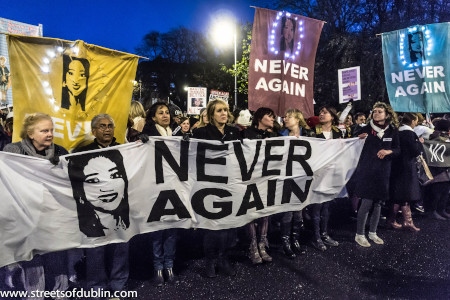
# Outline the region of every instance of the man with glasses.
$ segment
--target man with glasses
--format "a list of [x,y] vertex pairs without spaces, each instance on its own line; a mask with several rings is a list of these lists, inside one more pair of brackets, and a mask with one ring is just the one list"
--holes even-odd
[[[86,257],[86,284],[88,289],[96,290],[111,291],[122,291],[126,290],[126,286],[129,274],[129,267],[128,258],[129,248],[128,243],[114,243],[92,248],[84,248]],[[91,124],[92,133],[95,138],[93,142],[85,146],[76,149],[72,152],[80,152],[104,148],[119,145],[116,141],[114,134],[115,124],[111,116],[107,114],[100,114],[93,117]]]
[[78,152],[91,150],[103,148],[113,146],[120,145],[116,141],[114,136],[114,132],[115,126],[114,121],[110,115],[106,114],[101,114],[94,116],[91,122],[91,127],[92,133],[95,138],[93,142],[85,146],[75,149],[74,152]]

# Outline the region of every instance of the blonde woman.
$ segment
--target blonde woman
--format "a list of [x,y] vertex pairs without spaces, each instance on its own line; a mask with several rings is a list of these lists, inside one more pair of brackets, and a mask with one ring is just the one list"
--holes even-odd
[[[220,230],[205,230],[203,246],[206,259],[205,275],[210,278],[216,277],[216,265],[222,273],[228,276],[233,276],[237,274],[227,258],[227,251],[230,247],[230,242],[235,240],[236,233],[236,229],[222,229]],[[206,110],[206,114],[208,118],[209,122],[206,126],[196,129],[193,133],[193,137],[198,139],[213,140],[224,142],[241,139],[239,131],[236,127],[227,125],[233,121],[233,116],[230,112],[228,105],[224,100],[216,100],[208,103]]]
[[[290,258],[295,258],[297,254],[306,254],[306,247],[300,244],[300,233],[304,227],[303,222],[302,211],[292,211],[283,213],[281,221],[281,235],[283,250],[286,256]],[[304,136],[311,136],[312,132],[307,124],[301,111],[294,108],[286,111],[284,118],[284,130],[280,132],[280,135],[285,136],[293,136],[297,137]]]
[[133,120],[133,124],[132,128],[140,132],[142,132],[143,128],[145,125],[146,114],[143,106],[140,102],[132,100],[129,113],[129,117]]

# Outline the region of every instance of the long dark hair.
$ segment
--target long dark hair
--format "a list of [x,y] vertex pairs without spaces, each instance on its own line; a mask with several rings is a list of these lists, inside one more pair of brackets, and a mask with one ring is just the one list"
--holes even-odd
[[[77,96],[75,98],[81,107],[82,111],[85,111],[85,106],[88,87],[88,81],[90,74],[90,64],[88,60],[83,58],[72,57],[67,55],[63,55],[63,77],[62,82],[66,82],[66,75],[69,69],[70,63],[75,60],[81,62],[85,70],[86,82],[86,88]],[[61,107],[66,109],[70,109],[70,95],[69,97],[70,92],[67,86],[63,85],[62,90],[61,103]]]
[[[288,18],[290,17],[283,16],[281,22],[281,30],[280,47],[280,51],[285,51],[289,49],[286,49],[285,40],[285,36],[284,38],[283,32],[285,25],[288,20],[291,21],[293,28],[294,35],[295,37],[296,25],[296,21],[292,18]],[[290,51],[292,52],[294,47],[294,36],[293,38],[289,44]]]
[[[106,150],[108,151],[89,152],[81,155],[71,156],[68,157],[68,172],[72,187],[73,195],[76,202],[80,230],[88,237],[97,237],[106,235],[102,229],[107,229],[102,224],[95,210],[105,213],[111,214],[114,218],[117,226],[122,221],[126,228],[130,226],[129,214],[128,191],[128,181],[126,171],[123,162],[123,157],[119,150]],[[85,178],[84,169],[91,159],[97,158],[100,157],[104,157],[116,164],[118,171],[121,174],[124,181],[124,195],[118,207],[112,211],[107,211],[103,209],[95,207],[88,200],[85,194],[84,187]]]

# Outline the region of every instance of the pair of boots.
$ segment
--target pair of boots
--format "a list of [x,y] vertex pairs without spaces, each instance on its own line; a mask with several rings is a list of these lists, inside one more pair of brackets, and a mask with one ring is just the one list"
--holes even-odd
[[[391,210],[389,216],[387,220],[387,226],[388,228],[397,229],[401,229],[401,228],[409,230],[413,232],[417,232],[421,230],[414,225],[412,218],[412,213],[409,204],[404,205],[406,206],[401,206],[401,208],[399,204],[395,204],[391,206]],[[403,223],[401,224],[397,223],[396,220],[396,216],[399,209],[401,209],[403,218]]]
[[270,262],[272,261],[272,257],[266,252],[266,247],[268,247],[268,244],[266,236],[261,236],[260,242],[258,244],[256,237],[252,237],[252,238],[249,249],[249,257],[253,265],[254,264],[260,264],[264,261],[265,262]]
[[177,281],[173,272],[173,269],[171,268],[167,268],[163,269],[155,270],[155,276],[154,281],[156,286],[158,287],[162,287],[164,284],[166,282],[170,284],[177,283]]
[[303,223],[294,224],[292,231],[292,238],[291,235],[291,223],[281,223],[281,238],[282,242],[283,250],[286,256],[290,258],[295,258],[296,254],[306,254],[306,248],[301,245],[299,241],[300,233],[303,227]]

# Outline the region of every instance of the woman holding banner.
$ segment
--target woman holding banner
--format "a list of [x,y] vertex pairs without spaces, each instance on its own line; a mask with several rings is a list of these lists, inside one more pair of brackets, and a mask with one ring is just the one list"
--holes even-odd
[[[203,247],[207,262],[205,275],[211,278],[216,277],[216,264],[220,272],[228,276],[233,276],[236,274],[227,257],[227,250],[235,244],[236,236],[236,229],[222,229],[220,230],[205,230]],[[233,121],[233,117],[229,110],[228,104],[222,100],[215,100],[208,103],[206,110],[209,122],[206,126],[194,130],[193,137],[198,139],[213,140],[224,142],[240,139],[240,133],[237,127],[227,125]]]
[[[280,226],[284,254],[290,258],[295,258],[297,254],[306,254],[306,248],[300,244],[300,233],[304,227],[303,220],[302,211],[292,211],[290,212],[286,212],[282,214]],[[301,111],[295,108],[293,109],[288,109],[285,114],[284,119],[284,126],[286,128],[279,133],[283,136],[293,136],[297,137],[304,136],[311,136],[312,132],[307,124]]]
[[[59,251],[45,254],[41,256],[34,256],[32,260],[19,262],[6,267],[10,274],[12,280],[8,280],[10,284],[27,291],[43,290],[52,291],[64,291],[68,289],[68,272],[67,251]],[[34,113],[25,117],[22,128],[20,133],[21,141],[9,144],[5,146],[4,151],[46,159],[55,164],[59,163],[59,156],[68,154],[67,150],[60,146],[53,143],[53,123],[52,119],[49,115],[41,113]],[[14,272],[21,272],[20,276],[21,280],[18,284],[13,282]]]
[[362,128],[359,137],[366,138],[357,167],[352,177],[354,181],[354,194],[358,195],[361,199],[361,204],[357,216],[357,229],[355,240],[362,247],[371,247],[365,235],[365,228],[367,219],[370,211],[372,210],[372,214],[370,220],[369,239],[378,244],[384,244],[383,240],[377,236],[377,229],[380,217],[381,209],[381,203],[389,198],[389,186],[391,171],[391,165],[392,159],[400,154],[400,146],[397,125],[398,123],[396,114],[388,104],[381,102],[376,102],[373,107],[369,125]]
[[[177,234],[177,228],[171,228],[152,232],[151,234],[153,250],[153,262],[155,273],[155,285],[159,287],[163,286],[165,282],[170,284],[178,282],[177,281],[173,272],[173,268],[176,250]],[[150,136],[172,136],[172,131],[170,127],[171,123],[170,107],[164,102],[157,102],[150,107],[147,117],[147,122],[142,132]]]
[[[263,262],[272,262],[272,257],[265,251],[269,246],[267,238],[268,227],[269,221],[269,217],[262,217],[247,224],[246,229],[251,241],[249,249],[249,257],[253,264],[259,264]],[[263,139],[277,136],[276,133],[268,131],[273,128],[275,118],[275,114],[273,110],[265,107],[262,107],[257,109],[253,116],[252,124],[242,132],[244,138],[253,139]]]
[[[320,203],[314,203],[309,206],[311,207],[314,232],[312,244],[315,248],[321,251],[325,251],[327,248],[326,246],[336,247],[340,244],[329,236],[328,224],[330,215],[329,209],[331,201]],[[314,131],[315,137],[329,140],[330,139],[336,139],[343,138],[343,132],[337,127],[339,124],[339,117],[336,111],[333,107],[327,105],[320,108],[319,115],[319,124],[315,125]]]

